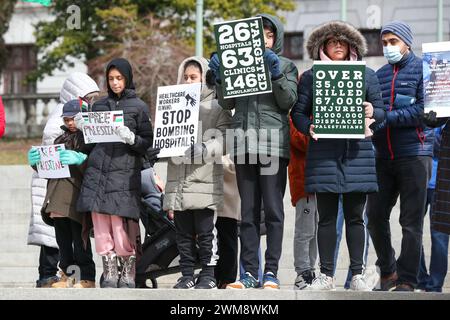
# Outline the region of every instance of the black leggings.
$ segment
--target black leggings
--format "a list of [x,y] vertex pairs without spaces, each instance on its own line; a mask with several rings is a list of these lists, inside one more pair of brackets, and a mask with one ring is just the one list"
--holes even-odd
[[[320,261],[320,271],[328,276],[333,277],[334,269],[334,258],[336,247],[337,234],[336,233],[336,224],[340,194],[332,193],[317,193],[317,207],[319,216],[318,233],[318,245]],[[363,214],[366,201],[366,193],[346,193],[342,195],[346,234],[346,238],[350,259],[350,268],[353,275],[361,274],[363,269],[363,262],[365,238],[365,228],[363,218]]]

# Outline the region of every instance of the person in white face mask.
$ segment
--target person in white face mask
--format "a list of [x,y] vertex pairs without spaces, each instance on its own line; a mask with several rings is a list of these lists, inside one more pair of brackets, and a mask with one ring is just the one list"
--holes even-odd
[[[412,52],[413,35],[410,27],[402,21],[393,21],[383,26],[380,34],[384,55],[389,62],[377,71],[386,113],[386,119],[374,128],[373,142],[376,152],[376,167],[379,192],[369,195],[367,205],[368,227],[378,258],[376,264],[380,267],[381,275],[380,290],[413,291],[417,286],[417,277],[421,252],[423,218],[426,204],[428,182],[430,178],[433,149],[433,131],[426,127],[422,120],[424,109],[422,60]],[[402,229],[402,241],[400,254],[397,258],[392,247],[389,222],[391,211],[400,196],[400,222]]]

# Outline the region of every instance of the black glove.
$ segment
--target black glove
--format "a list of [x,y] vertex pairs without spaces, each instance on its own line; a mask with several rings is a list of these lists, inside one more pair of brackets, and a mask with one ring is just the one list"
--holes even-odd
[[437,113],[433,111],[428,112],[430,113],[424,113],[422,117],[423,122],[429,127],[436,128],[434,127],[439,127],[445,123],[447,119],[445,118],[437,118]]
[[146,156],[148,160],[151,167],[153,167],[155,163],[160,159],[157,157],[160,152],[161,148],[153,148],[151,147],[147,149],[147,151]]
[[206,145],[203,143],[198,143],[191,145],[185,152],[185,157],[191,159],[199,158],[201,157],[205,157],[207,153]]
[[218,56],[217,53],[213,53],[210,59],[209,65],[208,65],[211,71],[213,72],[216,82],[220,83],[220,61]]

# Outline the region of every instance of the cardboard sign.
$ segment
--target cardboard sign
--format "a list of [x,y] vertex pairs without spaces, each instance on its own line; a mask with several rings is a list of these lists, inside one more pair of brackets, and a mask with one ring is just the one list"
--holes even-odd
[[86,144],[92,143],[115,142],[124,142],[117,133],[117,129],[124,126],[124,116],[122,110],[115,111],[93,112],[83,112],[82,115],[84,119],[83,131],[84,139]]
[[201,83],[187,84],[170,86],[158,87],[157,96],[157,104],[156,109],[153,147],[162,149],[157,157],[163,157],[182,156],[188,148],[197,141],[201,87]]
[[40,152],[41,161],[36,164],[38,172],[40,178],[54,179],[70,177],[70,171],[68,165],[64,165],[60,162],[59,157],[59,151],[65,150],[64,144],[56,144],[58,145],[38,146],[33,146]]
[[364,139],[365,117],[365,111],[363,105],[365,98],[365,62],[361,61],[314,61],[313,70],[313,118],[314,130],[318,138],[347,138]]
[[437,117],[450,117],[450,42],[437,42],[435,43],[426,43],[422,44],[423,58],[424,99],[425,114],[431,111],[431,110],[437,113]]
[[262,17],[258,17],[219,23],[214,25],[215,37],[217,45],[217,50],[221,66],[221,76],[223,95],[224,99],[229,98],[267,93],[272,91],[272,86],[269,72],[264,63],[263,55],[265,49],[265,45],[262,21]]

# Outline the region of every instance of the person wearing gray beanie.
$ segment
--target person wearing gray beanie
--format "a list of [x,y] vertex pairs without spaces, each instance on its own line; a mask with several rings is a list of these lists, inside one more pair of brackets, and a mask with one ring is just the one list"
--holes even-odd
[[383,27],[381,31],[381,36],[387,33],[391,33],[397,36],[410,48],[411,48],[413,40],[413,37],[411,29],[409,25],[402,21],[392,21],[383,26]]
[[412,40],[413,42],[413,36],[410,27],[405,23],[401,21],[392,21],[383,26],[380,35],[383,46],[383,53],[385,57],[391,65],[393,65],[399,62],[408,55],[411,50]]
[[[384,25],[381,31],[381,39],[383,46],[383,52],[388,62],[376,72],[380,85],[386,113],[385,121],[379,126],[373,128],[374,132],[372,139],[376,155],[376,169],[379,192],[369,194],[366,206],[369,232],[377,255],[377,264],[380,269],[380,291],[413,291],[418,285],[417,275],[419,270],[423,227],[423,220],[427,198],[427,186],[431,173],[434,133],[421,122],[424,110],[423,65],[422,59],[414,54],[411,48],[413,37],[410,27],[402,21],[393,21]],[[400,224],[402,228],[401,249],[397,259],[392,246],[390,231],[390,218],[393,204],[400,198]]]

